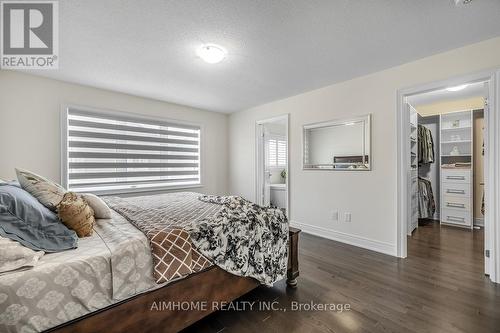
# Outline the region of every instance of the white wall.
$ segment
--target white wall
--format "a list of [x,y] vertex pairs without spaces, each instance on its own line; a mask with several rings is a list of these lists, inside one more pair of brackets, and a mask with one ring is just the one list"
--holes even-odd
[[11,71],[0,71],[0,178],[15,179],[14,167],[19,167],[28,169],[59,182],[60,178],[60,122],[61,104],[73,104],[175,119],[200,123],[204,126],[202,136],[202,181],[205,187],[195,190],[208,193],[226,194],[228,188],[227,175],[227,115],[114,92],[78,85]]
[[[255,121],[283,114],[290,113],[290,189],[291,201],[290,214],[292,222],[311,232],[396,255],[397,212],[396,201],[396,155],[396,94],[398,89],[500,66],[500,38],[495,38],[365,76],[232,114],[229,119],[229,181],[231,194],[241,194],[250,199],[255,199]],[[369,112],[373,114],[372,123],[372,171],[366,172],[302,171],[301,166],[301,125],[346,117],[363,115]],[[333,222],[330,218],[334,209],[352,213],[352,222]]]

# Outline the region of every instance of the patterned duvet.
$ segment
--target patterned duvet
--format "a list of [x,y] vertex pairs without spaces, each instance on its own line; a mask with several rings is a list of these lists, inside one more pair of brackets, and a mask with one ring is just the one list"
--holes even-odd
[[58,253],[46,254],[33,269],[0,275],[0,332],[38,332],[100,309],[136,294],[162,286],[156,284],[152,276],[152,263],[148,241],[143,234],[117,213],[113,212],[112,220],[98,220],[92,237],[79,239],[79,248]]
[[0,332],[40,332],[143,292],[161,287],[170,282],[207,268],[214,262],[219,266],[237,275],[254,277],[263,283],[269,284],[285,276],[287,256],[288,225],[283,213],[276,209],[262,208],[238,197],[210,197],[203,202],[198,199],[199,194],[186,192],[160,195],[130,198],[106,198],[107,203],[114,209],[112,219],[97,221],[93,236],[80,239],[78,249],[45,255],[34,269],[0,275]]

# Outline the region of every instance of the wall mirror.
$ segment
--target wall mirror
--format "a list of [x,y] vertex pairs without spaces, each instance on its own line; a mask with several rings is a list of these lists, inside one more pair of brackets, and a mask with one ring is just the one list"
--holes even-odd
[[326,170],[339,170],[366,171],[371,169],[371,136],[370,132],[371,120],[371,114],[360,116],[360,117],[336,120],[306,125],[303,126],[303,169]]

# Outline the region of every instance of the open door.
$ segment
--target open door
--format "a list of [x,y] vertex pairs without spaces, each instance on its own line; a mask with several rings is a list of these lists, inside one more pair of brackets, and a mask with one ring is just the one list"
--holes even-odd
[[[485,121],[484,130],[484,143],[483,152],[477,152],[484,154],[484,166],[485,170],[484,175],[484,181],[483,206],[487,201],[486,194],[488,193],[487,188],[489,182],[487,178],[488,176],[487,168],[489,164],[488,163],[488,122],[489,105],[488,106],[489,98],[489,82],[484,82],[484,117]],[[489,275],[491,262],[490,263],[491,240],[491,229],[490,222],[485,211],[486,207],[483,208],[484,222],[484,267],[485,275]]]
[[277,207],[283,209],[288,217],[289,209],[289,204],[288,187],[289,183],[288,176],[288,115],[257,121],[256,126],[256,203],[263,206],[268,206]]
[[411,236],[413,231],[418,227],[418,150],[418,137],[417,133],[418,127],[418,122],[417,111],[408,102],[405,104],[406,108],[406,116],[409,121],[407,123],[407,136],[408,166],[408,175],[407,173],[409,187],[408,190],[408,205],[407,230],[407,235]]

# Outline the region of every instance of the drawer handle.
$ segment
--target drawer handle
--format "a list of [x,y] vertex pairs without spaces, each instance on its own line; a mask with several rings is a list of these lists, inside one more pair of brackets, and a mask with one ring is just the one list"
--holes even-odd
[[447,207],[460,208],[465,208],[465,204],[453,203],[449,203],[448,201],[447,206]]
[[447,176],[446,179],[455,180],[465,180],[465,177],[463,176]]
[[465,194],[465,190],[459,190],[451,189],[447,189],[446,193],[447,191],[447,193],[458,194]]
[[465,222],[465,218],[460,217],[448,216],[447,215],[447,220],[451,221],[460,222]]

